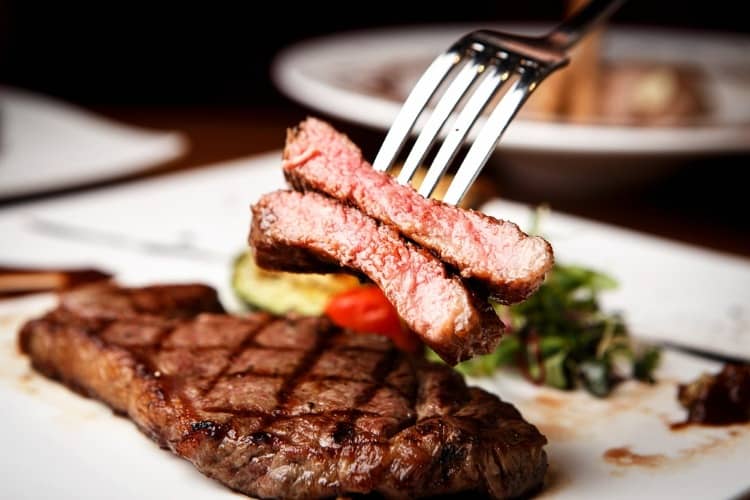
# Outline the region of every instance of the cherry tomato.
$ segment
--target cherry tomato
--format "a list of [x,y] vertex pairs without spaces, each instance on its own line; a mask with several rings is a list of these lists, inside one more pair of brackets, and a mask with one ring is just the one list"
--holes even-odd
[[337,325],[361,333],[371,333],[383,335],[389,337],[398,348],[410,352],[416,352],[421,345],[419,339],[409,330],[403,326],[397,312],[379,288],[373,285],[366,285],[345,291],[333,297],[328,304],[325,310],[326,315]]

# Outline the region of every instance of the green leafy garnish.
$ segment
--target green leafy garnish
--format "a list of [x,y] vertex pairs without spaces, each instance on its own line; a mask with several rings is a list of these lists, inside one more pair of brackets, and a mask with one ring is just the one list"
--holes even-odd
[[[618,383],[629,378],[652,383],[654,371],[659,361],[659,350],[652,347],[642,348],[634,343],[620,315],[602,311],[598,300],[600,292],[617,288],[617,281],[606,274],[580,266],[556,264],[538,291],[524,302],[513,306],[493,305],[496,311],[510,329],[494,352],[459,364],[456,369],[465,374],[474,376],[491,375],[499,366],[512,366],[518,369],[532,382],[566,390],[582,387],[597,397],[606,397]],[[543,206],[535,215],[531,233],[538,233],[541,218],[545,210]],[[428,352],[430,359],[439,359],[434,353]]]
[[659,361],[659,350],[654,348],[640,349],[631,339],[620,315],[602,312],[598,299],[599,293],[617,287],[616,280],[606,275],[584,267],[569,265],[556,265],[541,288],[523,303],[511,306],[493,305],[498,313],[511,330],[500,343],[494,352],[459,364],[456,369],[465,374],[474,376],[491,375],[499,366],[514,366],[533,382],[565,390],[583,387],[596,396],[605,398],[620,381],[630,378],[653,383],[653,373]]
[[654,383],[653,373],[658,365],[660,358],[660,350],[654,347],[650,347],[634,360],[633,373],[634,378],[649,383]]

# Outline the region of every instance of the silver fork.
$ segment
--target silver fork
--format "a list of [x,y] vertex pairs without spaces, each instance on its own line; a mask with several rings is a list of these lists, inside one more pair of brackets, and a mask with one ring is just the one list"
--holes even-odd
[[422,196],[429,197],[459,150],[480,114],[511,76],[518,75],[517,79],[493,110],[465,156],[443,198],[444,202],[455,205],[459,203],[478,175],[510,122],[533,90],[550,74],[568,63],[567,51],[588,31],[614,13],[625,0],[593,0],[544,37],[528,37],[487,30],[475,31],[463,37],[432,62],[410,93],[390,129],[372,165],[377,170],[387,172],[392,168],[398,155],[427,104],[454,68],[462,64],[422,128],[397,177],[399,183],[408,184],[461,100],[474,88],[443,141],[418,190]]

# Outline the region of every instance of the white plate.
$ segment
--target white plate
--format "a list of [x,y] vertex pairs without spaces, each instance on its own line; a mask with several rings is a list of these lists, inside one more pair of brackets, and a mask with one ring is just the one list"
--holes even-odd
[[[94,265],[116,272],[118,279],[127,284],[200,280],[218,287],[223,300],[232,307],[228,268],[235,253],[243,250],[249,222],[248,205],[265,192],[283,185],[279,152],[214,168],[10,209],[0,214],[0,262],[31,266]],[[675,399],[676,385],[718,365],[668,351],[659,374],[661,383],[653,387],[632,383],[623,384],[611,398],[600,402],[582,393],[566,393],[538,388],[506,373],[474,381],[518,405],[524,415],[550,437],[551,480],[543,495],[547,498],[663,498],[688,495],[697,498],[728,498],[748,489],[746,458],[750,452],[750,425],[670,431],[667,424],[684,416]],[[24,320],[54,305],[49,296],[0,303],[0,402],[4,425],[0,426],[4,479],[0,484],[1,498],[183,499],[234,498],[241,497],[201,475],[188,464],[157,448],[128,421],[114,416],[102,405],[81,397],[31,371],[15,345],[16,330]],[[561,259],[595,265],[618,276],[624,289],[608,306],[621,306],[627,319],[651,320],[640,308],[661,309],[663,318],[685,313],[687,303],[694,310],[691,318],[708,327],[736,303],[741,305],[737,337],[717,335],[717,344],[747,355],[747,313],[750,267],[747,260],[735,259],[568,217],[550,217],[544,225]],[[529,213],[527,207],[493,202],[486,210],[524,223]],[[626,447],[636,455],[631,463],[605,460],[605,452]],[[686,321],[674,316],[675,324],[665,334],[682,340]],[[690,267],[679,275],[653,271],[672,262]],[[655,330],[670,324],[656,314]],[[654,260],[639,272],[638,262]],[[698,283],[711,292],[700,295]]]
[[123,125],[103,118],[57,100],[23,91],[0,86],[0,199],[71,187],[119,177],[140,171],[178,157],[186,150],[186,140],[176,132],[156,132]]
[[[578,194],[643,182],[668,172],[687,156],[750,150],[750,36],[639,29],[610,29],[603,43],[603,57],[609,61],[630,60],[689,64],[706,72],[704,91],[712,109],[709,120],[700,125],[642,127],[572,123],[517,118],[510,126],[498,146],[498,155],[491,164],[501,164],[515,181],[542,192]],[[273,66],[272,75],[279,88],[291,97],[311,107],[347,120],[384,130],[389,129],[402,103],[372,91],[373,83],[386,78],[393,81],[394,68],[402,68],[404,80],[396,82],[399,94],[406,94],[429,62],[463,34],[482,26],[462,25],[400,28],[348,33],[303,42],[280,53]],[[519,33],[542,34],[546,28],[536,25],[502,25],[500,29]]]

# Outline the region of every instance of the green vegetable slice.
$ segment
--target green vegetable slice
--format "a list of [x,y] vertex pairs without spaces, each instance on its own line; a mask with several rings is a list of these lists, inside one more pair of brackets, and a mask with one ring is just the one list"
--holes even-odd
[[239,256],[234,263],[232,279],[232,287],[237,296],[251,308],[263,309],[276,314],[283,314],[287,312],[295,312],[306,315],[320,315],[331,298],[344,291],[360,285],[358,279],[352,276],[343,274],[302,274],[268,271],[258,268],[250,251]]

